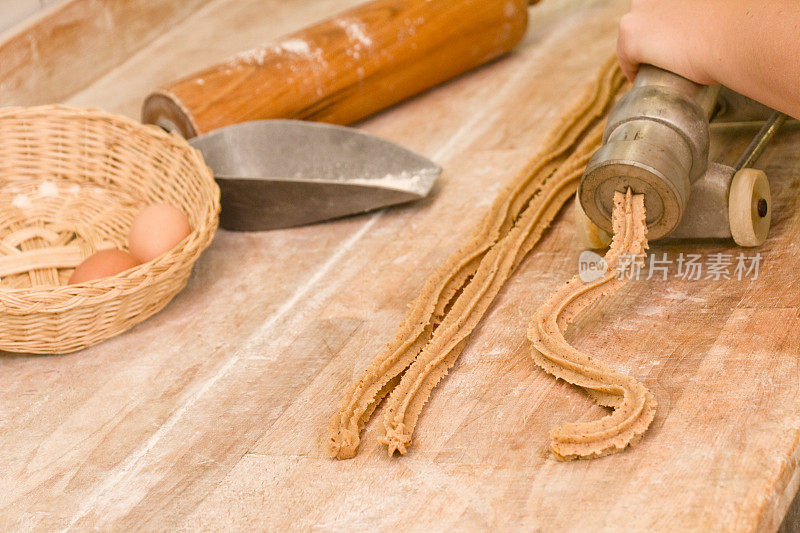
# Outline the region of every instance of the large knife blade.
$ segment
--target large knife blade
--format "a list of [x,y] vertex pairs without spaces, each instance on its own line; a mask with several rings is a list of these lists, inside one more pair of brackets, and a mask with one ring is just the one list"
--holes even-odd
[[312,223],[416,200],[427,196],[442,170],[438,165],[398,144],[353,128],[305,121],[272,119],[246,122],[224,127],[189,140],[203,155],[221,189],[221,226],[228,230],[256,231],[282,228]]

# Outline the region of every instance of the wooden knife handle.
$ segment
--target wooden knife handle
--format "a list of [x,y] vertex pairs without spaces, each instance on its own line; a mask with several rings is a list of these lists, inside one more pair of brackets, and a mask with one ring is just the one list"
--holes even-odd
[[187,138],[238,122],[271,118],[295,118],[341,124],[352,123],[508,52],[521,40],[527,25],[527,0],[374,0],[259,48],[240,54],[229,60],[172,83],[149,95],[143,104],[142,121],[181,132]]

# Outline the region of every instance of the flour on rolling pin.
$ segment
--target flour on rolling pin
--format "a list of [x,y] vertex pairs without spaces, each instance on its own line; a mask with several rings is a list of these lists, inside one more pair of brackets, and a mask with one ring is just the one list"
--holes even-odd
[[344,19],[336,19],[336,24],[344,30],[350,41],[356,43],[353,48],[353,52],[348,51],[348,54],[353,55],[357,60],[358,58],[355,54],[359,53],[362,48],[371,48],[373,44],[372,40],[367,34],[363,23],[357,19],[346,20]]
[[275,118],[304,119],[340,124],[352,123],[507,53],[521,40],[527,26],[527,0],[374,0],[254,50],[241,53],[229,60],[172,83],[149,95],[143,105],[142,120],[192,137],[225,126],[246,121]]
[[311,47],[306,41],[299,39],[290,39],[279,43],[246,51],[236,55],[229,61],[229,65],[233,68],[240,68],[244,65],[252,65],[263,66],[271,56],[280,56],[288,53],[296,56],[300,56],[309,59],[322,58],[322,53],[320,49],[316,49],[313,54]]

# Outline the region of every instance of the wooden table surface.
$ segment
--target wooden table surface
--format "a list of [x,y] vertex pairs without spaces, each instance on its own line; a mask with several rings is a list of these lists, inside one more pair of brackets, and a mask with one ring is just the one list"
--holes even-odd
[[[771,178],[776,199],[772,233],[762,253],[758,280],[634,281],[608,301],[602,311],[580,321],[570,336],[575,345],[642,380],[654,393],[660,406],[654,423],[638,447],[595,461],[559,463],[548,452],[548,430],[565,421],[594,418],[602,412],[584,393],[544,374],[530,360],[525,328],[534,310],[555,287],[576,272],[579,249],[573,238],[572,210],[564,211],[533,254],[507,284],[450,374],[433,393],[407,457],[391,457],[376,443],[374,422],[367,426],[359,456],[349,461],[332,461],[325,453],[326,426],[343,390],[390,337],[430,272],[468,237],[504,184],[533,156],[556,118],[572,105],[614,48],[617,21],[628,3],[616,0],[547,0],[532,8],[528,34],[514,54],[362,123],[359,127],[409,146],[445,166],[437,194],[424,202],[310,227],[251,234],[220,232],[197,264],[189,285],[166,309],[129,332],[85,351],[65,356],[0,355],[0,529],[216,529],[497,528],[517,530],[769,530],[778,527],[800,483],[800,370],[800,264],[799,133],[790,130],[758,162]],[[141,100],[153,87],[352,5],[359,0],[215,0],[204,5],[66,101],[138,116]],[[739,253],[730,242],[654,244],[653,253]],[[729,163],[747,142],[744,134],[715,137],[714,155]]]

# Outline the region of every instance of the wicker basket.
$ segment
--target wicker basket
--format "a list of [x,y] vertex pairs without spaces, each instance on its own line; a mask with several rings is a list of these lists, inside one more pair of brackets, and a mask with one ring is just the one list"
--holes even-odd
[[[99,111],[59,106],[0,109],[0,350],[44,354],[70,352],[89,346],[125,331],[163,308],[185,286],[195,260],[211,241],[218,224],[219,190],[200,154],[179,137],[126,118]],[[181,209],[189,218],[193,233],[172,250],[159,257],[116,276],[77,285],[65,284],[76,265],[96,251],[108,247],[127,248],[127,234],[134,216],[146,205],[165,202]]]

